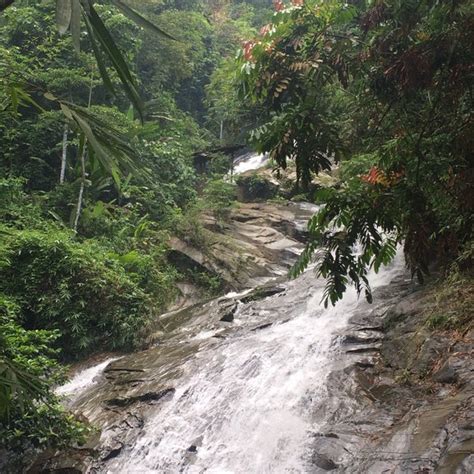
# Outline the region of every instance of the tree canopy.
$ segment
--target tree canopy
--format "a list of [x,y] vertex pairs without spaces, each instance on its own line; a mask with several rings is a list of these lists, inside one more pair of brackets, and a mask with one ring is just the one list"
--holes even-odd
[[258,150],[268,152],[283,169],[289,160],[296,162],[298,181],[306,189],[314,174],[338,166],[340,181],[336,186],[321,190],[316,198],[325,204],[310,222],[311,240],[293,273],[298,274],[307,266],[313,253],[318,252],[318,273],[329,279],[325,300],[334,303],[342,297],[348,283],[352,283],[370,299],[367,271],[372,267],[377,270],[392,259],[398,244],[403,244],[409,267],[421,280],[433,262],[448,264],[459,258],[467,266],[472,259],[473,179],[473,52],[474,8],[470,1],[339,1],[275,1],[276,15],[256,38],[247,41],[240,55],[239,66],[241,98],[261,111],[260,124],[251,134]]

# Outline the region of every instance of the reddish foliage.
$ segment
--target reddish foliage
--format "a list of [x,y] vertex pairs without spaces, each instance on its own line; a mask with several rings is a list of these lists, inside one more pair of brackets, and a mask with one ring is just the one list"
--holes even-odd
[[284,10],[285,6],[282,0],[273,0],[273,4],[275,9],[275,11],[279,12],[283,10]]
[[250,40],[243,42],[243,54],[246,61],[252,61],[254,60],[253,53],[253,49],[256,45],[255,41],[251,40]]
[[412,48],[404,53],[388,68],[384,71],[384,75],[389,79],[399,84],[403,89],[420,88],[429,86],[432,82],[433,74],[432,59],[429,54],[418,48]]
[[374,185],[381,185],[385,187],[393,186],[394,184],[398,183],[403,175],[402,171],[398,173],[393,172],[388,174],[381,170],[377,166],[373,166],[370,170],[368,174],[361,176],[361,180],[369,184]]

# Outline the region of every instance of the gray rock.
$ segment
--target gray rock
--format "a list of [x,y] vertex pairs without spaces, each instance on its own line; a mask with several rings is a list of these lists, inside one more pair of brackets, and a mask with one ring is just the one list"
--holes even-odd
[[330,471],[334,470],[338,468],[338,465],[332,460],[326,456],[321,454],[315,453],[314,453],[312,457],[312,463],[316,466],[326,471]]
[[220,319],[221,322],[229,322],[227,323],[233,322],[235,313],[236,313],[238,306],[236,302],[232,301],[232,302],[223,308],[223,315]]
[[455,365],[450,362],[449,358],[442,366],[433,376],[433,378],[436,382],[441,383],[452,384],[456,383],[458,379],[458,376]]
[[139,394],[134,396],[115,398],[110,399],[105,401],[105,404],[110,407],[127,407],[136,403],[141,402],[149,404],[160,400],[166,396],[174,393],[176,389],[172,388],[168,388],[155,392],[148,392],[143,394]]
[[253,301],[257,301],[268,297],[276,295],[285,291],[285,287],[261,287],[263,288],[258,288],[254,291],[240,300],[243,303],[248,303]]

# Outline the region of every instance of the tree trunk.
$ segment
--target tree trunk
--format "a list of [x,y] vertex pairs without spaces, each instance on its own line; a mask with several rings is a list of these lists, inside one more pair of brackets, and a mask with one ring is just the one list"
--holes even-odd
[[68,135],[68,126],[67,122],[64,126],[63,138],[62,149],[61,165],[60,176],[60,184],[63,184],[65,181],[65,176],[67,161],[67,155],[68,141],[67,143]]
[[[75,233],[77,233],[78,224],[80,216],[82,210],[83,198],[85,186],[86,178],[86,169],[85,162],[87,151],[87,140],[85,137],[84,140],[83,149],[81,155],[81,184],[79,193],[75,219],[73,228]],[[93,71],[92,69],[90,79],[90,84],[88,102],[88,109],[90,109],[92,100],[93,80]]]
[[84,142],[83,149],[81,155],[81,182],[76,211],[73,229],[76,234],[77,232],[78,224],[82,208],[84,191],[85,187],[86,175],[85,161],[87,150],[87,142],[85,139]]

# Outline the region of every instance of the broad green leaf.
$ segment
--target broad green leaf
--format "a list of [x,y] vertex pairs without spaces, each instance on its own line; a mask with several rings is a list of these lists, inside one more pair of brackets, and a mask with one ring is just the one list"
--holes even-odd
[[113,175],[116,170],[117,166],[116,165],[107,151],[102,145],[92,130],[89,124],[78,114],[70,109],[70,110],[74,120],[84,134],[93,150],[97,155],[101,162],[108,171]]
[[64,114],[68,119],[72,121],[74,120],[72,114],[72,113],[69,107],[68,107],[64,104],[60,104],[61,109]]
[[141,176],[146,180],[150,179],[148,172],[135,164],[137,157],[135,150],[131,147],[126,139],[120,135],[120,133],[89,110],[74,104],[61,102],[60,105],[61,109],[68,119],[80,129],[87,139],[90,149],[94,153],[89,155],[89,159],[95,156],[100,165],[114,180],[119,187],[120,181],[120,175],[124,176],[130,173]]
[[18,107],[21,105],[30,105],[34,107],[43,112],[44,110],[31,96],[24,88],[21,84],[16,84],[12,83],[7,89],[9,91],[9,95],[12,108],[15,115],[18,113]]
[[81,5],[80,0],[71,0],[71,16],[70,27],[74,49],[78,52],[80,52],[80,31],[81,9]]
[[89,4],[89,12],[84,8],[83,13],[88,19],[94,34],[98,41],[110,60],[120,79],[127,95],[137,110],[143,122],[143,104],[137,89],[135,82],[125,61],[122,54],[117,47],[112,37],[99,16],[91,4]]
[[95,40],[91,24],[87,16],[85,16],[85,21],[87,29],[89,35],[96,60],[98,67],[100,73],[105,86],[111,93],[115,95],[115,89],[113,84],[108,73],[106,66],[103,60],[102,53],[99,48]]
[[134,119],[134,112],[133,107],[131,104],[128,110],[126,115],[128,120],[131,121],[135,120]]
[[176,38],[166,32],[145,18],[137,12],[119,0],[112,0],[114,5],[118,8],[128,17],[133,21],[140,26],[168,39],[176,41]]
[[15,115],[18,113],[18,109],[19,101],[16,87],[14,86],[12,86],[10,91],[11,101],[13,111]]
[[64,35],[69,28],[71,20],[72,12],[72,0],[56,0],[56,24],[60,35]]
[[45,92],[44,95],[45,98],[52,101],[57,101],[57,98],[50,92]]

